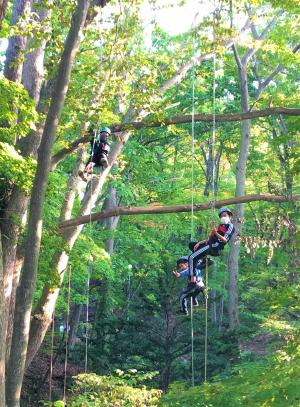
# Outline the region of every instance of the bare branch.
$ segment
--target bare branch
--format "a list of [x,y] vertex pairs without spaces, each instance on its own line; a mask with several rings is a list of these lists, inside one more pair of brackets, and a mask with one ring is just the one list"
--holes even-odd
[[[116,216],[130,215],[147,214],[177,213],[182,212],[190,212],[192,208],[189,204],[182,205],[166,206],[127,207],[120,207],[109,210],[103,211],[89,215],[81,216],[61,223],[60,228],[72,227],[90,222],[91,221],[97,221],[106,218]],[[232,204],[251,202],[256,201],[264,201],[277,202],[300,201],[300,195],[297,195],[290,197],[280,195],[262,194],[254,194],[252,195],[248,195],[221,200],[215,202],[215,207],[218,208]],[[194,211],[199,211],[211,209],[210,203],[194,204]]]
[[[245,66],[247,65],[249,61],[255,54],[260,48],[264,39],[265,39],[267,35],[270,31],[275,25],[278,19],[284,12],[282,9],[269,23],[265,28],[261,34],[256,39],[254,35],[255,40],[255,46],[247,51],[241,60],[242,65]],[[253,32],[255,36],[255,32],[252,29],[252,34]]]
[[[300,109],[295,108],[277,107],[274,107],[256,111],[229,113],[216,115],[215,118],[216,122],[233,122],[280,114],[290,116],[300,116]],[[184,116],[175,116],[161,121],[151,122],[134,122],[121,124],[117,124],[110,126],[113,133],[119,133],[130,130],[137,130],[145,128],[153,128],[166,126],[176,124],[190,123],[192,120],[192,115],[186,115]],[[52,158],[52,169],[66,156],[72,153],[84,144],[89,142],[89,138],[86,136],[82,136],[73,141],[69,146],[58,151]],[[213,114],[196,114],[194,118],[195,122],[213,122]]]

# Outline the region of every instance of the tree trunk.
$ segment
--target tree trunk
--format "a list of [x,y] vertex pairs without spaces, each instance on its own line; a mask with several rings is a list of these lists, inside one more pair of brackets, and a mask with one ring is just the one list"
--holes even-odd
[[74,307],[72,315],[70,321],[70,331],[68,337],[68,345],[70,349],[73,349],[75,345],[77,336],[77,331],[79,324],[82,311],[83,307],[83,304],[75,304]]
[[[38,104],[40,97],[40,93],[42,82],[44,78],[44,56],[45,52],[46,40],[43,40],[40,45],[30,52],[26,54],[25,60],[23,66],[22,78],[22,82],[30,97]],[[33,0],[33,9],[37,18],[41,23],[50,17],[51,13],[52,0],[47,0],[47,8],[44,0]]]
[[0,28],[1,30],[2,22],[5,16],[8,3],[8,0],[0,0]]
[[7,379],[7,401],[8,407],[18,407],[20,404],[20,396],[24,372],[30,322],[30,317],[35,286],[42,228],[42,213],[51,160],[51,151],[55,138],[56,130],[64,103],[70,77],[72,64],[80,44],[81,36],[81,32],[85,21],[89,4],[89,0],[78,0],[77,6],[73,16],[70,30],[68,34],[58,70],[57,79],[54,88],[51,102],[45,125],[41,143],[38,153],[38,162],[37,169],[32,191],[30,206],[28,228],[28,234],[25,247],[24,269],[20,281],[17,293],[17,297],[15,310],[14,329],[12,341],[12,348]]
[[6,339],[5,309],[4,286],[3,263],[2,249],[1,236],[1,229],[0,232],[0,407],[5,407],[5,367]]
[[[1,227],[4,233],[5,238],[3,241],[4,263],[6,309],[6,321],[8,320],[6,347],[6,360],[8,361],[10,352],[11,336],[12,335],[16,288],[19,281],[19,275],[22,264],[22,259],[17,256],[18,244],[20,229],[20,225],[24,226],[25,222],[25,215],[27,210],[29,199],[28,195],[21,189],[15,185],[12,190]],[[41,83],[44,71],[43,66],[44,53],[46,41],[42,41],[41,45],[31,53],[28,53],[23,66],[23,83],[30,96],[33,98],[38,106],[37,110],[40,112],[45,112],[44,102],[39,103],[41,87]],[[26,137],[17,141],[17,148],[20,150],[23,157],[31,155],[35,157],[42,133],[43,127],[43,123],[41,123],[37,131],[31,133]],[[41,21],[50,16],[52,10],[40,8],[36,14]],[[42,5],[42,0],[36,0],[35,4]],[[18,220],[16,223],[16,216]]]
[[[109,210],[118,207],[119,205],[117,197],[117,192],[115,188],[111,187],[110,187],[108,192],[108,196],[105,200],[103,204],[103,210]],[[118,222],[120,217],[118,216],[114,216],[116,217],[111,217],[104,219],[101,223],[104,228],[108,231],[114,231],[117,227]],[[114,250],[114,239],[115,238],[111,237],[105,241],[105,246],[107,253],[112,254]]]
[[[230,250],[228,258],[229,284],[228,312],[229,316],[229,326],[230,330],[234,331],[238,329],[239,325],[238,298],[238,279],[239,265],[240,241],[237,239],[232,239],[230,243]],[[238,197],[243,196],[245,192],[246,168],[250,142],[250,136],[251,124],[250,120],[244,120],[242,123],[241,138],[239,155],[236,170],[236,189],[235,196]],[[235,48],[235,55],[238,67],[241,96],[241,107],[243,112],[249,111],[249,101],[247,77],[247,64],[243,66]],[[234,226],[238,235],[241,231],[244,213],[244,204],[238,204],[235,208]]]
[[[26,48],[26,44],[27,38],[23,36],[14,36],[9,38],[8,47],[6,53],[5,65],[4,70],[4,76],[8,79],[15,82],[21,82],[22,74],[22,69],[23,65],[21,57]],[[32,0],[15,0],[13,7],[11,23],[12,25],[16,25],[19,19],[25,12],[30,12],[32,4]]]
[[[51,321],[57,297],[60,290],[59,286],[55,288],[51,285],[45,285],[41,298],[33,314],[30,328],[30,332],[27,352],[26,367],[28,367],[39,348],[44,338],[46,332]],[[80,180],[78,173],[83,164],[85,149],[79,149],[77,156],[77,162],[72,175],[69,179],[63,205],[61,210],[60,219],[66,219],[71,216],[76,193]],[[64,246],[65,250],[57,252],[54,256],[52,269],[56,271],[60,277],[60,281],[62,284],[64,277],[64,272],[68,263],[68,249],[71,250],[76,239],[73,241],[73,234],[69,231],[62,236],[64,240]]]

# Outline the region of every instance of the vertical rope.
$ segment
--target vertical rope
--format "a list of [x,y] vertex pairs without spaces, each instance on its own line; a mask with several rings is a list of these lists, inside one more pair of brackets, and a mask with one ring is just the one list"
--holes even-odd
[[[89,298],[90,282],[90,278],[92,271],[92,254],[90,250],[88,268],[87,272],[86,293],[86,301],[85,336],[85,357],[84,372],[86,375],[88,368],[88,346],[89,316]],[[90,190],[90,204],[89,217],[90,239],[90,243],[92,240],[92,207],[93,185],[93,174],[94,166],[93,166],[91,171]],[[94,151],[95,142],[97,135],[94,131],[94,138],[93,140],[91,156],[93,157]]]
[[[214,10],[213,15],[213,70],[212,103],[212,107],[213,121],[211,143],[212,165],[212,199],[210,203],[210,212],[211,226],[214,227],[215,226],[214,217],[216,196],[215,179],[215,149],[216,127],[216,52],[215,21],[215,16],[216,10]],[[205,302],[205,332],[204,355],[204,381],[207,382],[207,373],[208,351],[208,292],[209,288],[208,275],[208,260],[206,256],[205,279],[206,281]]]
[[194,177],[194,171],[195,149],[195,69],[194,56],[195,50],[194,37],[194,33],[193,35],[193,55],[192,76],[192,120],[191,124],[192,140],[192,172],[191,176],[192,180],[191,179],[192,186],[191,184],[192,189],[191,208],[191,241],[194,240],[194,194],[195,190]]
[[69,326],[70,306],[70,302],[71,282],[71,266],[69,266],[68,279],[68,288],[67,307],[67,318],[66,322],[65,349],[65,355],[64,374],[64,380],[63,399],[66,404],[66,397],[67,377],[68,355],[68,346],[69,330]]
[[[192,29],[193,30],[192,35],[193,54],[192,59],[193,64],[192,65],[192,115],[191,119],[192,119],[191,125],[192,139],[192,165],[191,184],[192,189],[191,208],[191,234],[190,241],[194,240],[194,195],[195,191],[194,174],[195,147],[195,32],[194,34],[196,20],[198,13],[197,13],[194,18]],[[191,367],[192,383],[193,387],[195,383],[194,358],[194,335],[193,312],[193,300],[191,296],[190,300],[191,314]]]
[[194,334],[193,315],[193,299],[191,296],[190,300],[191,316],[191,361],[192,379],[192,385],[193,387],[195,383],[194,364]]
[[88,269],[87,284],[86,306],[86,317],[85,344],[85,365],[84,372],[86,375],[88,368],[88,343],[89,323],[89,297],[90,281],[90,277],[92,270],[92,263],[89,263]]
[[51,349],[50,364],[50,368],[49,387],[49,400],[51,403],[52,399],[52,388],[53,370],[53,365],[54,347],[54,341],[55,323],[55,311],[53,311],[52,320],[51,339]]
[[206,383],[207,379],[207,364],[208,344],[208,260],[206,256],[205,281],[206,285],[205,292],[205,334],[204,353],[204,380]]

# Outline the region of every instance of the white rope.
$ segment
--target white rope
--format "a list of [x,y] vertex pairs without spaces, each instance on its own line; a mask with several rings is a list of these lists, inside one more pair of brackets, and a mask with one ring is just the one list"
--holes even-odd
[[192,185],[191,186],[192,190],[191,207],[191,241],[194,240],[194,195],[195,191],[194,176],[194,171],[195,149],[195,70],[194,57],[195,49],[194,38],[194,34],[193,36],[193,56],[192,77],[192,120],[191,124],[192,140],[192,172],[191,176],[192,180],[191,181]]
[[69,326],[70,306],[70,302],[71,282],[71,266],[69,266],[68,281],[68,287],[67,308],[67,316],[66,325],[65,346],[65,354],[64,375],[64,381],[63,396],[63,400],[66,404],[66,398],[67,378],[68,357],[68,346],[69,330]]
[[51,349],[50,364],[50,368],[49,387],[49,400],[51,403],[52,399],[52,388],[53,370],[53,365],[54,347],[54,340],[55,322],[55,311],[53,311],[52,320],[51,339]]
[[[90,282],[90,278],[92,270],[92,254],[90,251],[89,256],[89,260],[87,273],[86,292],[86,305],[85,328],[85,359],[84,372],[86,375],[88,368],[88,346],[89,316],[89,296]],[[90,207],[89,214],[90,220],[89,218],[90,236],[90,243],[91,245],[92,237],[92,206],[93,184],[93,173],[94,165],[91,170],[90,191]],[[93,159],[95,142],[96,136],[94,132],[94,135],[91,154],[91,159]]]

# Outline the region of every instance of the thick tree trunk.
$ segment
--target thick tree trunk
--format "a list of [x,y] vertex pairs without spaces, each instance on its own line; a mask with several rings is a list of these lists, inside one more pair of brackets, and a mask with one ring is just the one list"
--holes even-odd
[[[27,38],[23,36],[15,36],[9,38],[8,49],[7,47],[6,55],[4,71],[4,76],[8,79],[15,82],[21,82],[23,64],[21,59],[22,55],[26,48],[26,44]],[[11,24],[16,25],[19,19],[25,12],[30,12],[32,4],[32,0],[14,0]]]
[[[108,192],[108,196],[105,200],[103,204],[103,210],[111,210],[109,209],[117,208],[119,205],[117,197],[117,192],[115,188],[111,187],[110,187]],[[120,216],[114,216],[116,217],[111,217],[104,219],[101,223],[104,228],[109,231],[114,231],[117,227],[119,220]],[[107,253],[112,254],[114,250],[114,239],[115,238],[111,237],[105,241],[105,246]]]
[[68,337],[68,344],[70,349],[73,349],[75,345],[77,336],[77,330],[79,325],[81,314],[82,314],[83,304],[75,304],[74,307],[70,321],[70,331]]
[[5,364],[6,342],[5,309],[4,286],[3,263],[2,249],[1,236],[1,229],[0,232],[0,407],[5,407]]
[[8,3],[8,0],[0,0],[0,28],[1,30],[2,22],[5,16]]
[[73,17],[71,27],[65,45],[58,70],[57,79],[53,90],[52,99],[46,120],[41,143],[38,154],[38,161],[37,170],[33,186],[30,205],[28,228],[28,234],[25,249],[24,267],[17,293],[17,297],[15,310],[14,329],[12,341],[12,348],[7,379],[7,401],[8,407],[18,407],[20,404],[20,396],[24,372],[28,339],[32,301],[36,282],[36,278],[42,228],[42,212],[50,167],[51,157],[51,151],[55,138],[56,130],[64,103],[70,78],[72,64],[80,44],[81,36],[81,32],[85,21],[89,4],[89,0],[78,0],[77,6]]
[[[17,256],[17,247],[20,231],[20,225],[24,226],[26,210],[28,206],[29,198],[25,192],[17,186],[14,186],[6,209],[4,219],[1,226],[5,237],[3,241],[4,263],[6,309],[6,319],[8,322],[6,348],[6,360],[8,361],[9,357],[11,340],[16,289],[22,264],[22,260]],[[41,88],[41,83],[44,72],[43,63],[46,41],[42,41],[39,47],[27,55],[23,67],[23,83],[29,94],[35,101],[38,106],[38,112],[45,111],[44,103],[39,103],[39,99]],[[35,156],[41,138],[43,127],[43,122],[35,133],[34,131],[26,137],[18,141],[17,148],[20,149],[22,156]],[[50,16],[51,10],[47,9],[39,8],[36,15],[40,21]],[[41,0],[37,0],[33,3],[39,6],[43,4]],[[51,5],[51,0],[47,2]]]
[[[26,54],[26,57],[23,66],[22,78],[22,82],[24,86],[28,92],[30,97],[38,104],[40,97],[40,93],[42,82],[44,78],[44,56],[45,52],[46,40],[43,40],[40,45],[30,52]],[[48,18],[50,17],[51,13],[52,0],[46,0],[46,4],[44,0],[34,0],[32,8],[35,12],[35,16],[41,24]]]
[[[30,333],[28,347],[27,351],[26,368],[28,367],[39,348],[44,338],[46,332],[51,321],[53,312],[55,307],[55,303],[60,290],[59,288],[53,288],[52,286],[46,285],[44,288],[40,301],[33,314],[30,329]],[[79,149],[77,156],[77,162],[72,175],[69,179],[63,205],[61,210],[60,219],[64,220],[71,216],[77,189],[81,181],[78,175],[79,171],[83,165],[84,155],[84,149]],[[53,270],[57,270],[58,275],[60,275],[60,281],[62,284],[64,277],[64,272],[68,263],[68,247],[71,250],[75,241],[72,240],[73,236],[72,233],[66,233],[63,235],[65,251],[59,251],[54,255],[53,266]]]

